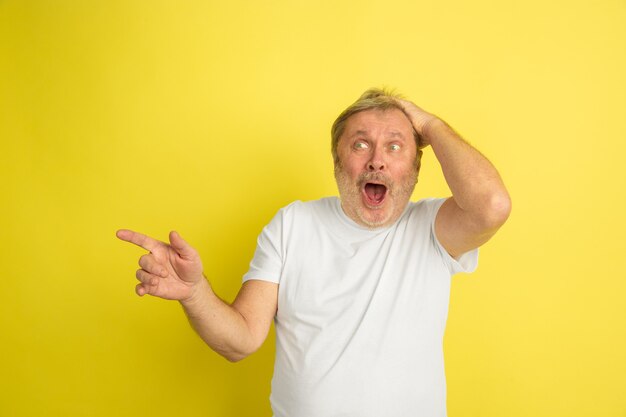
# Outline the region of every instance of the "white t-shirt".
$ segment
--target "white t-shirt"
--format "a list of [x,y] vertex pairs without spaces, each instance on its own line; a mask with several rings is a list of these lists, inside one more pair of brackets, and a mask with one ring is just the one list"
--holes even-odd
[[399,220],[390,227],[372,230],[360,226],[345,215],[338,198],[332,197],[310,202],[295,202],[280,210],[259,236],[256,252],[244,280],[255,279],[279,283],[278,310],[275,318],[276,336],[276,359],[270,400],[275,417],[381,417],[436,417],[446,416],[446,388],[443,358],[443,337],[448,310],[451,275],[458,272],[472,272],[477,266],[478,249],[468,252],[456,260],[447,253],[435,237],[434,222],[437,211],[445,199],[427,199],[409,203]]

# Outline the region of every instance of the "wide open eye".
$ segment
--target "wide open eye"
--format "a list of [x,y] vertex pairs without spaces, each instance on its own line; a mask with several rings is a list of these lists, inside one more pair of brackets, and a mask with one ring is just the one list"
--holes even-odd
[[365,142],[361,141],[357,141],[356,143],[355,141],[354,148],[357,149],[366,149],[368,148],[368,144]]
[[400,150],[401,149],[400,145],[396,144],[391,144],[389,147],[390,150],[395,152]]

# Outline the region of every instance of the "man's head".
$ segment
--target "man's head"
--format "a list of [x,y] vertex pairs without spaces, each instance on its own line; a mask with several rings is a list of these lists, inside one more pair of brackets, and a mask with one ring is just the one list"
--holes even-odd
[[332,152],[335,164],[335,174],[344,212],[353,220],[359,224],[369,228],[374,228],[388,226],[397,220],[405,209],[416,183],[420,165],[421,152],[418,148],[419,138],[399,101],[401,97],[392,93],[377,89],[370,89],[338,117],[332,128]]
[[[360,112],[373,109],[384,110],[397,109],[403,112],[405,111],[399,101],[404,98],[394,91],[385,89],[371,88],[364,92],[359,99],[343,111],[334,122],[331,129],[331,151],[335,165],[338,161],[337,156],[337,145],[344,131],[347,120],[353,115]],[[413,136],[416,144],[419,150],[420,144],[420,139],[418,133],[413,130]],[[416,162],[417,170],[419,171],[422,151],[420,151],[416,158]]]

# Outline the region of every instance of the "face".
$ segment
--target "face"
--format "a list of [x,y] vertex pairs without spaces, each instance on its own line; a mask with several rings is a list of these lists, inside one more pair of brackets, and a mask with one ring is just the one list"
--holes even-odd
[[360,112],[353,115],[346,121],[345,129],[337,144],[338,161],[335,166],[335,175],[340,195],[342,207],[347,216],[362,226],[373,228],[388,226],[396,221],[405,209],[416,183],[418,171],[416,164],[417,147],[415,142],[411,122],[400,109],[379,110],[375,109]]

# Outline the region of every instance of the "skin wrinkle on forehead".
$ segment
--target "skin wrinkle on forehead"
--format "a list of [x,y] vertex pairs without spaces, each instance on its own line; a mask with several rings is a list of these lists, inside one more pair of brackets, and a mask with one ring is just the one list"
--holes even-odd
[[[333,151],[335,165],[339,160],[339,147],[341,146],[341,142],[348,140],[355,140],[359,135],[363,135],[362,137],[369,140],[371,137],[371,130],[366,128],[364,130],[360,125],[355,132],[351,134],[349,132],[349,121],[352,120],[361,113],[372,113],[385,114],[392,113],[396,110],[399,110],[407,119],[411,123],[409,117],[403,110],[394,108],[384,109],[373,108],[373,109],[364,110],[353,114],[345,120],[344,124],[341,129],[341,133]],[[410,127],[411,132],[409,137],[416,145],[416,154],[414,162],[419,172],[421,161],[422,152],[419,145],[421,141],[417,133],[412,125]],[[402,132],[393,127],[388,127],[387,138],[392,139],[400,140],[405,147],[408,143],[407,138]]]
[[[351,139],[360,136],[366,137],[366,138],[370,137],[370,131],[366,130],[359,129],[353,134],[346,138],[347,139]],[[389,138],[398,138],[405,139],[405,135],[398,131],[389,131],[391,132],[387,132],[386,137]]]

